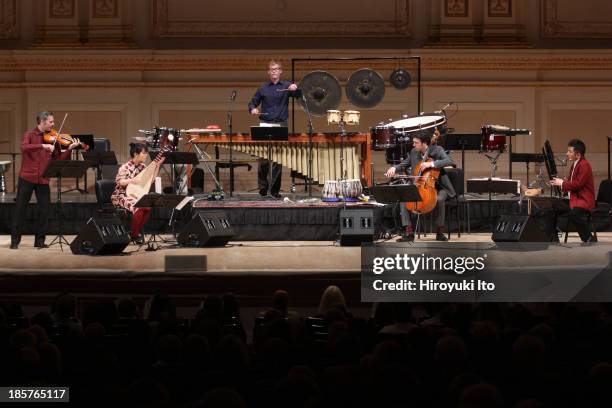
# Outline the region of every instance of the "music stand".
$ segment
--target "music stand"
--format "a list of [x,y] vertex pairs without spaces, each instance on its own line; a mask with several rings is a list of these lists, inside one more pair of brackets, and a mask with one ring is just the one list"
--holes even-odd
[[94,163],[92,167],[96,167],[97,175],[97,179],[100,180],[102,179],[102,166],[109,165],[119,165],[114,151],[106,151],[102,152],[93,150],[94,151],[83,151],[82,155],[84,159]]
[[444,146],[446,150],[461,150],[462,166],[465,175],[466,173],[465,152],[466,150],[475,151],[480,151],[482,143],[482,134],[469,134],[447,133],[444,138]]
[[82,161],[72,160],[52,160],[47,167],[42,176],[46,178],[58,178],[56,208],[58,223],[58,234],[48,246],[59,244],[62,252],[63,252],[63,244],[70,245],[64,236],[62,232],[63,213],[62,208],[62,199],[61,182],[62,178],[73,178],[82,177],[88,168],[92,166],[91,162],[86,160]]
[[179,191],[179,184],[177,178],[176,165],[181,165],[180,173],[186,165],[198,166],[199,161],[196,153],[192,152],[180,152],[174,151],[165,153],[165,160],[163,164],[168,164],[172,165],[171,170],[173,193],[177,194]]
[[[488,179],[468,179],[466,191],[470,193],[488,194],[488,221],[491,222],[492,206],[492,194],[518,194],[518,187],[519,181],[487,178]],[[493,224],[491,223],[491,227],[493,228]]]
[[[149,193],[141,197],[134,205],[135,208],[151,208],[152,210],[155,208],[162,208],[173,209],[185,199],[185,195],[171,194],[165,194]],[[142,245],[147,245],[147,251],[154,251],[160,248],[159,247],[157,237],[159,237],[159,242],[168,242],[161,237],[161,232],[159,233],[154,232],[150,237],[148,241]]]
[[544,154],[526,153],[513,153],[509,155],[512,162],[524,162],[526,165],[526,170],[527,182],[526,186],[529,187],[529,172],[530,168],[529,163],[544,163]]
[[[411,185],[401,184],[399,185],[385,185],[373,186],[369,189],[376,201],[381,203],[392,204],[398,206],[403,202],[418,202],[423,201],[416,185]],[[417,222],[416,229],[418,230],[420,219],[420,214],[417,214]],[[397,231],[397,223],[396,216],[394,216],[395,231]]]
[[271,151],[272,147],[272,141],[288,141],[288,127],[284,126],[251,126],[251,140],[256,141],[267,141],[267,152],[269,165],[268,166],[268,187],[267,196],[272,198],[271,191],[273,183],[272,172],[273,163]]

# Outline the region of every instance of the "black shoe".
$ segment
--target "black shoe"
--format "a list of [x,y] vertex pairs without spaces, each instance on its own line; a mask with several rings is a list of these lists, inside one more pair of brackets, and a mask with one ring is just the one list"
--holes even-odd
[[586,246],[594,244],[598,242],[597,238],[593,235],[589,235],[591,236],[587,239],[588,240],[584,242],[580,245]]
[[259,194],[263,197],[267,196],[267,189],[260,189],[259,192]]
[[131,238],[132,242],[136,245],[141,246],[145,244],[145,239],[143,234],[139,234],[137,237],[131,236]]
[[436,236],[436,240],[439,241],[448,241],[448,237],[442,232],[437,232]]
[[409,233],[405,234],[402,234],[402,235],[398,242],[414,242],[415,238],[415,234],[413,233]]
[[44,243],[35,243],[35,245],[34,246],[39,249],[42,249],[49,248],[49,245],[48,245],[43,242]]
[[275,198],[278,199],[282,198],[281,197],[281,194],[277,192],[271,192],[271,194],[270,195]]
[[11,243],[10,245],[10,249],[18,249],[19,244],[15,243]]

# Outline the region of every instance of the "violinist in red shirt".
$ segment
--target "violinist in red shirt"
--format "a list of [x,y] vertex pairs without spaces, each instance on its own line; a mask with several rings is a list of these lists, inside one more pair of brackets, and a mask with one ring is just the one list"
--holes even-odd
[[[568,142],[567,159],[573,162],[569,172],[569,176],[564,179],[558,178],[552,178],[550,184],[561,188],[562,192],[569,194],[569,208],[568,217],[575,226],[579,234],[582,241],[586,243],[593,243],[598,241],[590,231],[591,225],[585,221],[595,206],[595,193],[592,169],[590,163],[585,159],[586,148],[585,144],[579,139],[573,139]],[[548,225],[554,230],[558,213],[556,213],[554,223]]]
[[18,183],[15,210],[13,214],[10,249],[17,249],[21,239],[21,228],[27,207],[33,192],[35,193],[38,209],[38,215],[34,246],[38,248],[46,248],[45,237],[48,221],[50,197],[49,179],[42,176],[51,160],[66,160],[70,158],[71,150],[80,145],[80,141],[76,139],[69,145],[67,150],[62,152],[59,143],[49,144],[44,141],[44,134],[52,130],[54,125],[54,118],[52,112],[42,111],[37,116],[37,126],[33,129],[24,133],[21,144],[22,159]]

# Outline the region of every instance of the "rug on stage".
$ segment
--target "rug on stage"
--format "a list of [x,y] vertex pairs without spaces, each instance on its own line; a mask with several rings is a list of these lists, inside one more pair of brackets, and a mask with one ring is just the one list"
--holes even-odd
[[308,202],[286,201],[279,200],[257,201],[222,201],[200,200],[194,202],[193,207],[196,208],[321,208],[350,207],[371,207],[376,204],[361,202],[323,202],[319,200]]

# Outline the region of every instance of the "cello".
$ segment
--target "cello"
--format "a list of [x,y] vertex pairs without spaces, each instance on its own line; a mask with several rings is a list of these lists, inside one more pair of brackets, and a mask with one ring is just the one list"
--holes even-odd
[[437,204],[437,196],[436,183],[440,175],[440,169],[433,167],[422,169],[422,164],[425,162],[433,162],[433,159],[425,157],[422,161],[419,161],[413,170],[412,177],[414,185],[416,186],[421,197],[421,201],[413,202],[407,202],[406,207],[409,211],[420,214],[425,214],[434,210]]
[[[409,211],[420,214],[426,214],[434,210],[437,204],[437,194],[436,183],[440,176],[441,169],[433,167],[422,168],[423,162],[431,162],[435,161],[426,154],[423,160],[419,161],[413,170],[410,177],[414,185],[416,186],[421,197],[421,201],[415,202],[407,202],[406,207]],[[438,129],[436,128],[431,138],[430,145],[436,145],[441,135]]]

